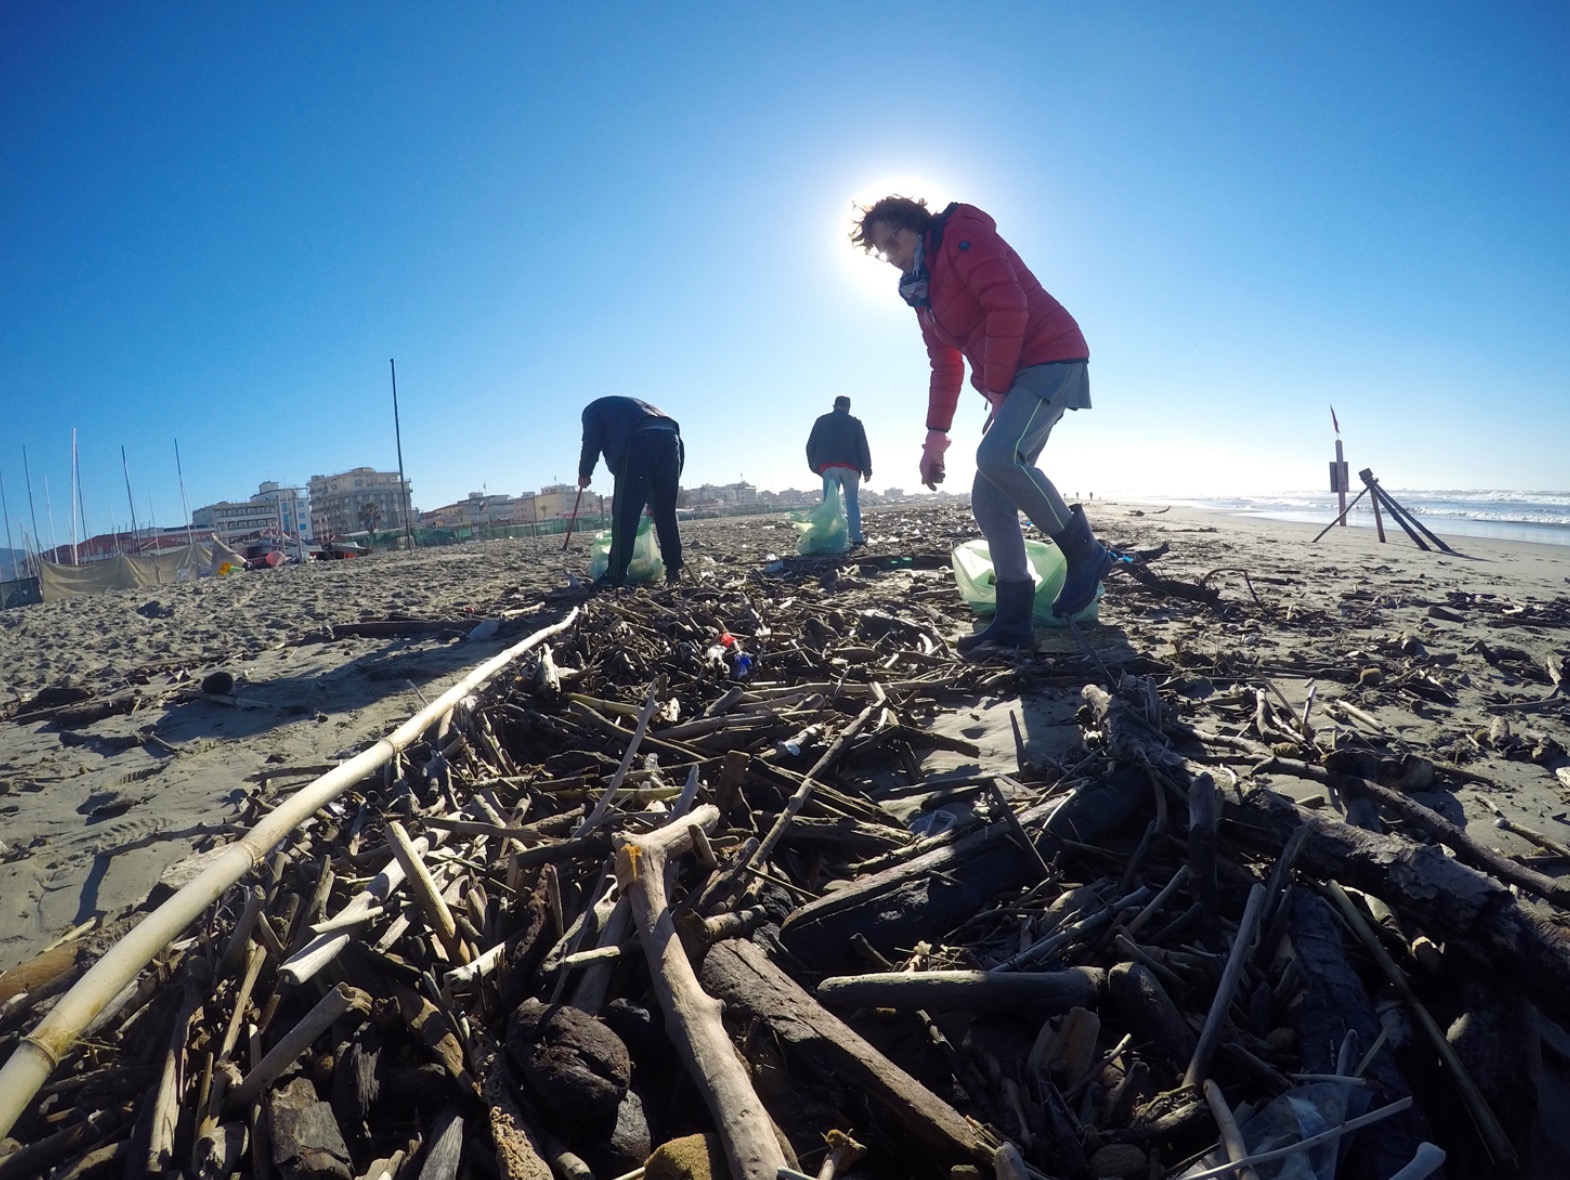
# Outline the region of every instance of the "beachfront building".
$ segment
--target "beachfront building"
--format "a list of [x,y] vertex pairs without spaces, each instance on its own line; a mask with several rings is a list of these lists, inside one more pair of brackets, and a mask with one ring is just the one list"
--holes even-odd
[[421,524],[446,528],[470,528],[476,533],[484,533],[487,529],[534,523],[536,519],[537,496],[534,492],[526,492],[516,497],[503,494],[490,495],[483,492],[472,492],[463,500],[422,513],[418,516]]
[[758,489],[753,485],[744,481],[723,485],[704,484],[685,492],[686,505],[696,509],[719,510],[755,505],[760,502]]
[[344,537],[356,532],[399,532],[413,517],[411,483],[400,480],[397,472],[380,472],[368,467],[359,467],[343,473],[327,476],[312,476],[308,482],[311,527],[318,540]]
[[285,488],[273,480],[260,484],[258,492],[243,502],[222,502],[197,508],[192,513],[192,528],[213,533],[224,543],[233,547],[249,542],[265,539],[310,543],[312,536],[309,502],[300,488]]
[[[571,516],[578,498],[578,488],[576,484],[559,483],[544,486],[534,495],[536,519],[542,521]],[[600,498],[595,496],[596,501]]]

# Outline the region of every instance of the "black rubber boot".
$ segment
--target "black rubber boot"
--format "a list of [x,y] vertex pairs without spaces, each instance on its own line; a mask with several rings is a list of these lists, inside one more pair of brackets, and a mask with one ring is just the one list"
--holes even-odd
[[1035,584],[1030,578],[1017,581],[999,581],[995,584],[996,608],[992,621],[983,631],[959,638],[956,646],[962,655],[984,645],[1016,647],[1031,644],[1034,635],[1032,614],[1034,603]]
[[1052,607],[1053,613],[1066,619],[1082,610],[1094,600],[1097,587],[1112,568],[1113,558],[1095,537],[1080,504],[1071,506],[1071,519],[1067,526],[1052,537],[1064,555],[1067,571],[1064,584]]

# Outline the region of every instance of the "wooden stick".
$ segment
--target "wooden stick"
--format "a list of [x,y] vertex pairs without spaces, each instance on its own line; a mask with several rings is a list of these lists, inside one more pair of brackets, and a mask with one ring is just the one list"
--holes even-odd
[[1264,1151],[1199,1172],[1186,1174],[1184,1180],[1212,1180],[1235,1172],[1242,1166],[1252,1167],[1277,1160],[1333,1140],[1399,1113],[1412,1105],[1413,1099],[1408,1096],[1342,1124],[1284,1147]]
[[346,984],[340,984],[329,992],[255,1066],[239,1085],[228,1092],[227,1103],[231,1110],[241,1111],[253,1106],[266,1088],[314,1042],[335,1020],[352,1011],[362,1017],[370,1012],[371,996]]
[[265,949],[258,943],[252,941],[249,945],[246,967],[235,997],[234,1006],[219,1054],[219,1061],[228,1060],[237,1044],[242,1024],[245,1019],[244,1013],[266,957]]
[[1034,843],[1024,829],[1012,807],[1001,791],[1004,785],[1023,790],[1021,784],[1005,775],[998,775],[987,784],[990,795],[1000,810],[1003,817],[1010,827],[1015,839],[1035,862],[1040,871],[1042,880],[1049,879],[1053,874]]
[[[800,811],[811,795],[815,779],[834,765],[842,755],[849,742],[884,704],[886,697],[880,685],[873,682],[873,700],[837,738],[813,766],[791,797],[757,848],[738,864],[738,868],[743,870],[769,858],[793,819]],[[750,897],[761,886],[756,880],[747,889],[745,895]]]
[[1310,543],[1315,543],[1319,540],[1334,527],[1339,524],[1344,524],[1347,514],[1368,491],[1368,487],[1366,486],[1352,501],[1348,502],[1339,514],[1337,518],[1333,520],[1318,534],[1314,537]]
[[1364,945],[1415,1017],[1446,1066],[1451,1070],[1462,1099],[1495,1163],[1511,1169],[1518,1167],[1517,1155],[1483,1095],[1458,1057],[1445,1034],[1416,995],[1404,974],[1390,956],[1351,899],[1337,882],[1330,880],[1326,886],[1326,892],[1353,932]]
[[978,971],[911,971],[825,978],[818,984],[817,995],[823,1004],[846,1007],[874,1007],[907,1010],[920,1008],[940,1010],[1012,1011],[1030,1014],[1031,1018],[1057,1015],[1076,1007],[1097,1008],[1106,995],[1106,972],[1097,968],[1079,967],[1056,972],[998,974]]
[[650,684],[645,702],[638,716],[635,728],[617,768],[605,790],[589,814],[573,833],[574,837],[584,837],[599,824],[610,807],[629,769],[647,729],[649,722],[658,706],[665,689],[666,678],[661,673]]
[[709,829],[719,821],[719,809],[708,803],[694,810],[690,816],[643,836],[621,837],[616,854],[616,876],[624,894],[628,897],[648,963],[656,995],[666,1019],[667,1030],[711,1113],[725,1148],[733,1180],[772,1180],[786,1162],[767,1114],[753,1089],[747,1067],[739,1060],[722,1020],[723,1005],[704,992],[677,936],[666,893],[665,872],[668,860],[690,847],[689,822]]
[[1411,1162],[1390,1178],[1390,1180],[1425,1180],[1441,1167],[1446,1159],[1446,1153],[1435,1144],[1425,1141],[1419,1145],[1418,1149]]
[[1246,1144],[1235,1118],[1218,1085],[1208,1077],[1203,1084],[1204,1095],[1219,1129],[1223,1145],[1228,1158],[1236,1167],[1236,1180],[1259,1180],[1258,1174],[1253,1167],[1239,1162],[1248,1158]]
[[1184,1078],[1184,1086],[1195,1087],[1207,1071],[1229,1007],[1248,956],[1249,947],[1258,924],[1266,894],[1264,885],[1256,884],[1252,888],[1213,1002]]
[[471,957],[467,947],[459,935],[452,913],[410,837],[398,821],[392,819],[386,826],[390,850],[403,869],[416,900],[451,959],[461,963],[468,962]]

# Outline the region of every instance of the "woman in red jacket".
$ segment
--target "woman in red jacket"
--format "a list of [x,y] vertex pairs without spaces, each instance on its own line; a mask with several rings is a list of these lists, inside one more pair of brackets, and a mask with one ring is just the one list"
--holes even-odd
[[971,507],[989,547],[996,578],[997,611],[986,630],[959,640],[962,652],[984,643],[1015,647],[1031,642],[1034,589],[1017,514],[1022,511],[1060,546],[1068,566],[1066,581],[1052,608],[1057,615],[1071,616],[1090,604],[1113,559],[1094,536],[1080,505],[1067,506],[1049,479],[1034,465],[1051,431],[1066,410],[1089,408],[1088,347],[1074,319],[1040,284],[996,230],[994,219],[972,205],[952,204],[936,215],[922,201],[891,195],[862,210],[851,243],[881,256],[901,271],[900,294],[916,311],[931,362],[926,438],[920,466],[922,482],[931,490],[944,479],[944,455],[968,360],[972,383],[993,407],[977,452]]

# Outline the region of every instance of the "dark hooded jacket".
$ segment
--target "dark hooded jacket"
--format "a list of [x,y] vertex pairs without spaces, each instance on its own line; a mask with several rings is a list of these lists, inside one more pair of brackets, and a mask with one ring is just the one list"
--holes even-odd
[[656,407],[637,399],[624,396],[606,396],[590,403],[582,412],[583,438],[579,469],[579,477],[586,479],[592,476],[598,458],[602,453],[613,478],[623,470],[629,442],[638,431],[651,428],[675,431],[679,436],[679,425],[675,420]]
[[862,423],[846,409],[836,409],[816,419],[806,446],[806,455],[809,466],[813,472],[820,474],[828,467],[843,467],[857,469],[865,479],[871,477],[870,452]]

